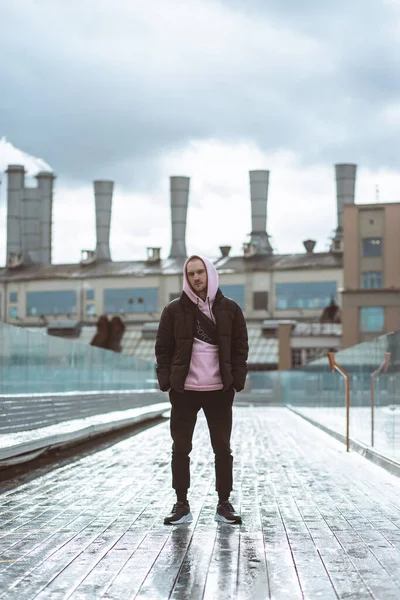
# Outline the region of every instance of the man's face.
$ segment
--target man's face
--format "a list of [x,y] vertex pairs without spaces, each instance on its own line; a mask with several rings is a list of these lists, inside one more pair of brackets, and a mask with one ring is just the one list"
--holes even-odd
[[187,265],[187,277],[190,285],[192,289],[197,295],[201,296],[206,295],[207,291],[208,284],[207,271],[205,266],[202,260],[197,258],[189,261]]

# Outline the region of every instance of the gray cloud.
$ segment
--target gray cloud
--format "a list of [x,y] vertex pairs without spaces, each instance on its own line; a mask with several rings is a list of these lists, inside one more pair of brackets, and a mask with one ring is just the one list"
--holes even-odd
[[[305,164],[351,160],[367,166],[397,165],[396,147],[398,130],[381,118],[380,112],[386,105],[400,102],[399,66],[400,46],[392,30],[395,13],[373,0],[339,1],[298,0],[209,3],[188,2],[185,10],[170,2],[171,21],[163,22],[169,15],[154,10],[164,3],[152,1],[154,30],[138,10],[130,14],[127,6],[119,19],[109,2],[84,1],[78,17],[72,2],[70,10],[61,4],[44,1],[30,4],[31,10],[22,11],[22,0],[3,6],[0,28],[0,79],[3,85],[0,100],[0,132],[16,145],[47,160],[64,179],[80,182],[99,177],[113,177],[123,186],[138,191],[150,191],[158,186],[160,157],[168,151],[184,147],[190,139],[217,138],[226,141],[253,140],[266,152],[288,149],[298,152]],[[210,37],[205,35],[207,10],[209,14]],[[146,3],[137,2],[146,15]],[[172,21],[181,18],[181,29]]]

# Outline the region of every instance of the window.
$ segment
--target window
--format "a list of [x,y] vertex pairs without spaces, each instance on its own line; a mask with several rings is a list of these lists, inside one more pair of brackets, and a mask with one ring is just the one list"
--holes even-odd
[[28,292],[26,296],[27,300],[27,316],[42,315],[69,315],[76,314],[77,310],[76,299],[76,292],[71,290],[67,290],[63,291]]
[[89,289],[87,290],[86,291],[86,300],[94,300],[95,296],[95,293],[93,289]]
[[361,289],[378,289],[383,287],[383,279],[382,275],[383,275],[381,271],[373,271],[369,272],[363,272],[361,280]]
[[158,309],[158,288],[138,288],[136,289],[108,289],[104,290],[104,311],[107,313],[135,313],[156,312]]
[[18,311],[17,307],[10,307],[9,310],[9,317],[13,319],[17,319],[18,317]]
[[244,285],[220,285],[220,288],[223,294],[233,300],[244,310]]
[[268,292],[263,291],[253,292],[253,310],[268,310]]
[[303,364],[302,355],[302,349],[298,348],[295,348],[291,350],[292,360],[292,367],[294,368],[302,365]]
[[362,257],[377,257],[382,256],[383,240],[380,236],[379,238],[362,238]]
[[18,296],[17,292],[10,292],[9,297],[9,302],[12,303],[16,303],[18,300]]
[[93,304],[87,304],[85,308],[85,314],[89,316],[91,316],[95,315],[95,305]]
[[378,333],[383,332],[384,328],[385,316],[384,307],[361,307],[360,310],[360,331],[364,333],[373,332]]
[[276,284],[276,309],[280,310],[297,309],[317,309],[324,308],[329,305],[332,299],[336,300],[337,290],[337,286],[336,282],[312,282],[308,283],[284,283]]

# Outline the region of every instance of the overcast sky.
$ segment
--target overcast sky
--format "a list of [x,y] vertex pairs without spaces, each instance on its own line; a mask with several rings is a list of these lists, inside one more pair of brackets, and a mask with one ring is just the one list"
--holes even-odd
[[[248,170],[270,169],[267,231],[277,252],[301,252],[304,238],[317,239],[316,250],[324,251],[336,225],[334,162],[358,163],[356,202],[374,202],[378,183],[381,201],[400,201],[399,153],[400,115],[400,0],[129,0],[0,0],[0,134],[20,149],[49,163],[57,175],[54,203],[54,262],[76,262],[81,250],[95,247],[93,179],[115,179],[111,242],[112,255],[115,260],[144,259],[147,246],[161,246],[166,257],[170,247],[169,175],[191,176],[187,237],[188,251],[216,256],[219,245],[229,244],[238,252],[251,229]],[[0,210],[0,264],[4,264],[5,212],[4,199]]]

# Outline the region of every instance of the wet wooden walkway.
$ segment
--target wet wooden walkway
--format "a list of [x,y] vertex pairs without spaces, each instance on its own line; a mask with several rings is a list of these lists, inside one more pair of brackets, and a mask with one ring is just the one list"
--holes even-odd
[[201,417],[196,431],[192,456],[193,483],[190,498],[194,523],[173,528],[162,525],[162,520],[174,501],[170,486],[169,458],[170,454],[169,426],[167,422],[123,440],[108,448],[69,463],[16,486],[8,481],[0,485],[0,597],[9,600],[60,599],[89,600],[99,598],[122,600],[133,598],[191,600],[258,599],[293,600],[302,598],[328,600],[337,598],[395,600],[400,599],[400,480],[354,453],[347,455],[342,445],[284,408],[236,407],[233,440],[236,486],[231,499],[244,518],[243,526],[218,525],[214,520],[215,501],[212,459],[205,422]]

